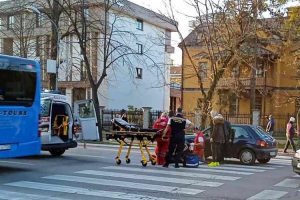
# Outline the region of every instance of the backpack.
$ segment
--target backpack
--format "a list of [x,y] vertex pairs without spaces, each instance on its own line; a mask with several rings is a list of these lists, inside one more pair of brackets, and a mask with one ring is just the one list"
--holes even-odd
[[186,167],[193,168],[197,168],[199,165],[199,161],[200,161],[198,156],[194,154],[189,154],[185,156],[185,160],[184,165]]

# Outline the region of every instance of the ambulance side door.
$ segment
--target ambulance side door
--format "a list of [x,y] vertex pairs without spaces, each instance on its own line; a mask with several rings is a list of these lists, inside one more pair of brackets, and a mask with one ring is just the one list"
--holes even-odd
[[82,132],[82,140],[99,140],[99,135],[98,131],[96,114],[93,101],[91,100],[81,100],[79,101],[75,101],[74,104],[74,115],[80,123]]

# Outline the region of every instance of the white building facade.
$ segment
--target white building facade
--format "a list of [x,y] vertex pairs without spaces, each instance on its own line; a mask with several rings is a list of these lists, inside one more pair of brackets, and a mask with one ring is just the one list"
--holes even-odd
[[[111,35],[112,47],[123,46],[123,56],[119,56],[122,52],[118,52],[118,48],[111,50],[110,62],[113,62],[107,72],[107,77],[101,85],[98,91],[98,95],[101,106],[110,109],[126,109],[129,105],[136,108],[147,107],[151,107],[156,110],[168,110],[170,103],[169,74],[171,63],[170,55],[175,51],[171,44],[171,32],[175,32],[176,28],[169,19],[134,3],[124,0],[118,0],[116,5],[109,11],[107,19],[108,19],[109,31],[113,30]],[[60,39],[59,51],[60,63],[58,74],[58,86],[67,96],[71,103],[76,100],[92,98],[92,94],[87,77],[78,40],[74,35],[70,34]],[[38,26],[31,37],[30,48],[28,57],[40,60],[44,60],[43,65],[42,76],[46,82],[47,78],[47,69],[45,60],[49,59],[51,25],[44,15],[43,20],[47,21],[44,26]],[[88,56],[90,60],[95,78],[99,78],[103,67],[103,41],[92,39],[88,42],[89,48]],[[10,53],[17,52],[17,41],[8,34],[5,35],[0,38],[1,53]],[[99,2],[99,6],[94,6],[88,7],[87,12],[102,17],[104,14]],[[91,30],[89,33],[92,38],[103,38],[100,32]],[[61,21],[59,26],[61,33],[68,22],[67,21]],[[8,51],[5,47],[6,43],[10,43],[13,49]],[[1,23],[10,17],[12,15],[10,12],[9,16],[2,17]],[[99,1],[91,0],[87,3],[94,3]],[[40,48],[34,51],[33,47]],[[40,51],[41,47],[46,51]]]

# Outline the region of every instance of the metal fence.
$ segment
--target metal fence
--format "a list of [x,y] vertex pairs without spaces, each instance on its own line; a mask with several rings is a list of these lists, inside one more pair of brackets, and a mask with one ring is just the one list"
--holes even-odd
[[[278,137],[285,137],[286,125],[290,117],[296,115],[288,114],[283,115],[273,115],[275,123],[274,131],[274,135]],[[121,114],[121,110],[104,109],[102,113],[102,126],[104,130],[111,130],[112,126],[111,120]],[[232,114],[224,113],[223,115],[225,119],[233,124],[251,124],[251,114]],[[128,122],[136,125],[139,127],[143,127],[143,112],[140,108],[135,110],[128,110],[127,113]],[[149,127],[152,127],[155,121],[160,115],[163,112],[159,110],[150,110],[150,116]],[[195,115],[195,113],[191,112],[189,113],[185,113],[185,117],[195,124],[196,122],[200,120],[199,116]],[[260,124],[264,129],[266,126],[268,121],[267,116],[262,116],[260,120]]]

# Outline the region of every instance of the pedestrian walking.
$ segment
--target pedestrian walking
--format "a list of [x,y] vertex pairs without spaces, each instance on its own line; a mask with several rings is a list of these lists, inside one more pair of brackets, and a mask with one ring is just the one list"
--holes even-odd
[[295,118],[293,117],[292,116],[287,124],[286,133],[286,135],[287,139],[284,150],[284,153],[287,153],[287,150],[290,144],[292,147],[294,152],[296,152],[296,149],[293,138],[296,133],[295,124]]
[[222,145],[224,145],[225,141],[224,123],[224,119],[222,115],[220,114],[219,114],[214,117],[213,118],[213,128],[210,137],[211,146],[212,156],[212,162],[207,166],[214,167],[218,166],[221,164],[219,163],[222,159],[222,153],[221,151],[223,150]]
[[273,136],[274,129],[275,123],[274,119],[272,115],[269,115],[268,120],[267,127],[266,128],[266,132],[272,136]]
[[165,129],[162,137],[164,138],[167,132],[171,129],[171,136],[170,140],[169,149],[166,157],[166,161],[163,167],[168,167],[170,162],[171,162],[173,155],[174,152],[175,154],[174,156],[175,168],[179,168],[179,162],[182,156],[183,150],[184,150],[185,138],[185,130],[186,128],[190,128],[192,125],[191,121],[188,120],[183,117],[182,108],[178,108],[175,116],[170,118],[168,122],[167,128]]

